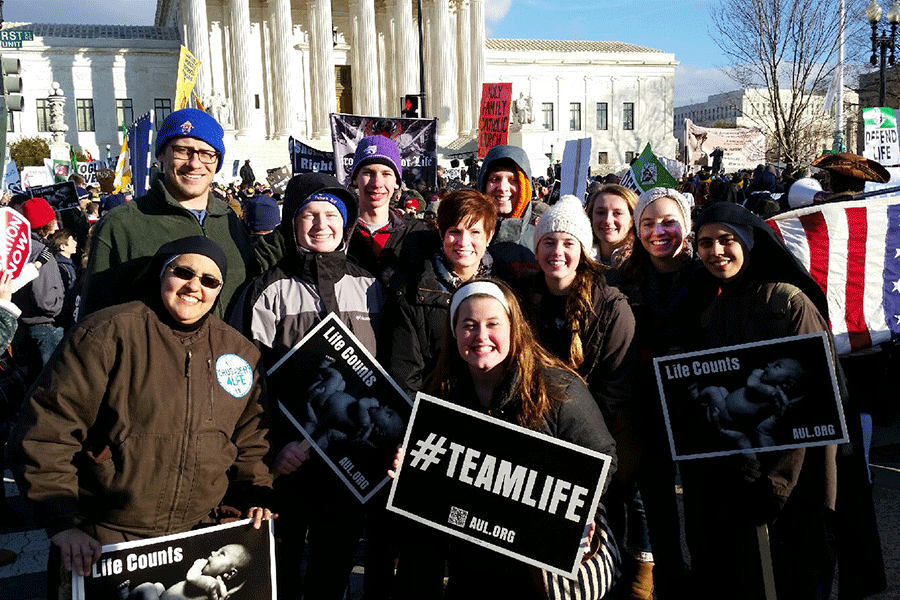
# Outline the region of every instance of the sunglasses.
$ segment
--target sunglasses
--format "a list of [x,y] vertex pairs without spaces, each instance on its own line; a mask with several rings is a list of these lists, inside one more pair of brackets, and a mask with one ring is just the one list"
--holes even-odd
[[185,281],[192,281],[195,277],[199,278],[200,285],[208,289],[217,289],[222,285],[222,281],[211,275],[200,275],[188,267],[180,266],[174,266],[170,265],[167,269],[170,269],[174,276]]

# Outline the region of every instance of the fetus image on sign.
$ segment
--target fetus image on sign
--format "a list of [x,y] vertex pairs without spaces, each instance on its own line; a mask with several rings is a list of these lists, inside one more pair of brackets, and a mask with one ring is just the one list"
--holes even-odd
[[379,448],[393,447],[402,440],[405,424],[403,418],[391,408],[380,403],[374,396],[357,397],[348,392],[346,382],[340,372],[323,362],[308,389],[307,419],[303,427],[323,452],[334,445],[357,443]]
[[806,371],[800,361],[794,358],[779,358],[751,372],[744,386],[731,391],[721,386],[709,386],[699,390],[695,388],[692,395],[705,407],[708,420],[723,438],[730,440],[735,448],[744,450],[776,445],[773,438],[780,419],[789,409],[803,399],[802,380]]

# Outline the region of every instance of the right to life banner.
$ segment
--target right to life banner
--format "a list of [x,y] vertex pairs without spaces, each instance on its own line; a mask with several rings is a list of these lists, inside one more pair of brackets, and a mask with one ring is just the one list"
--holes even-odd
[[712,151],[721,148],[723,152],[721,168],[728,173],[744,169],[752,169],[765,162],[766,136],[760,129],[743,127],[729,128],[709,128],[696,125],[689,119],[685,119],[685,132],[686,164],[690,167],[711,167],[713,163]]

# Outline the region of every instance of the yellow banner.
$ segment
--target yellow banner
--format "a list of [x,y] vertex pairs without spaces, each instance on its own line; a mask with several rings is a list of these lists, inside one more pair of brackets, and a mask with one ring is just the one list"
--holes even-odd
[[175,100],[174,101],[174,110],[179,110],[188,107],[191,96],[194,88],[201,63],[186,47],[181,46],[178,70],[178,75]]
[[131,177],[130,156],[127,133],[124,137],[123,143],[116,167],[116,173],[114,183],[114,193],[119,193],[131,183]]

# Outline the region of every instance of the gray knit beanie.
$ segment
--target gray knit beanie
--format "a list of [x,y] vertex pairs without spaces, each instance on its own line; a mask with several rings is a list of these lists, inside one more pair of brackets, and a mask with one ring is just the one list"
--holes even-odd
[[591,222],[587,216],[581,203],[577,197],[572,195],[564,195],[554,205],[550,206],[538,220],[534,236],[535,252],[542,237],[553,232],[564,232],[576,238],[581,244],[585,252],[589,253],[593,243]]

